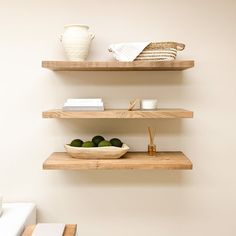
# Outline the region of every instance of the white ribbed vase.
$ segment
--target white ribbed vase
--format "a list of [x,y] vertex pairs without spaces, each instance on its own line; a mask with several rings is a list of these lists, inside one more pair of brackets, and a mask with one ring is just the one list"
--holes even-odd
[[61,37],[61,41],[68,59],[71,61],[83,61],[87,58],[90,46],[91,41],[94,37],[94,35],[90,34],[88,31],[89,27],[85,25],[82,25],[74,24],[72,25],[68,25],[64,26],[64,32],[62,36]]

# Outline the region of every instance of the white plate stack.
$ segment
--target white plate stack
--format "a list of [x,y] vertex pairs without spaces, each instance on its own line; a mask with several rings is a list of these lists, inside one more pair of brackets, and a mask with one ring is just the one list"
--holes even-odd
[[63,111],[104,111],[104,106],[103,102],[101,98],[97,98],[93,99],[89,98],[91,99],[67,99],[63,107]]

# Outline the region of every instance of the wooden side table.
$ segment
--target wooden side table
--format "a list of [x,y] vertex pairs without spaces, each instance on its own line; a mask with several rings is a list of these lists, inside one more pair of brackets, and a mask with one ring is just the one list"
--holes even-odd
[[[75,236],[76,234],[77,225],[75,224],[68,224],[65,226],[65,230],[63,236]],[[37,225],[29,225],[29,227],[28,225],[22,235],[23,236],[31,236],[36,226]]]

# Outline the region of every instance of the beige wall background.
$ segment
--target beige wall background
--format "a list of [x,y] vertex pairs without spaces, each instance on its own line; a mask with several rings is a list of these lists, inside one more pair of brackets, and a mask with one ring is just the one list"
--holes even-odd
[[[1,139],[0,172],[0,190],[4,196],[5,201],[31,201],[37,204],[39,222],[59,222],[78,223],[80,236],[116,236],[125,235],[174,236],[223,235],[232,236],[236,234],[235,218],[236,214],[236,176],[235,135],[236,131],[235,92],[236,84],[235,59],[236,41],[235,22],[236,2],[232,0],[218,1],[173,0],[117,1],[102,0],[98,1],[64,0],[16,1],[0,0],[0,11],[1,33],[0,39],[1,67],[0,99],[1,103],[0,130]],[[107,50],[109,43],[126,41],[173,40],[186,43],[186,50],[180,54],[180,58],[193,59],[197,62],[195,68],[182,72],[55,72],[41,68],[41,60],[65,60],[62,46],[58,40],[64,25],[71,23],[81,23],[89,25],[96,36],[93,42],[89,60],[108,60],[112,59]],[[109,138],[116,136],[122,139],[135,150],[145,150],[147,145],[147,124],[157,129],[157,143],[159,150],[182,150],[193,161],[194,169],[190,171],[42,171],[42,162],[54,151],[63,151],[63,144],[77,137],[90,138],[95,134],[102,134]],[[159,107],[181,107],[195,111],[194,119],[172,120],[126,120],[106,121],[41,119],[41,111],[53,108],[60,108],[66,99],[75,97],[103,97],[107,107],[120,108],[127,107],[128,101],[133,98],[158,98]]]

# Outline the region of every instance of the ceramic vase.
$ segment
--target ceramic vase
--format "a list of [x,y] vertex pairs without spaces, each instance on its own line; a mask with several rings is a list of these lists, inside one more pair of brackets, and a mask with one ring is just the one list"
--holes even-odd
[[61,37],[61,41],[68,59],[71,61],[85,61],[88,55],[91,42],[94,37],[94,35],[89,33],[89,27],[85,25],[74,24],[72,25],[68,25],[64,26],[64,32],[62,36]]

